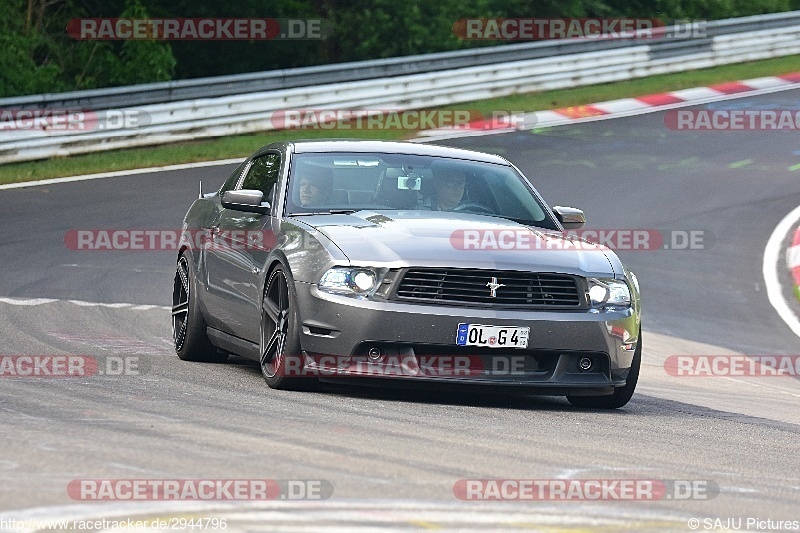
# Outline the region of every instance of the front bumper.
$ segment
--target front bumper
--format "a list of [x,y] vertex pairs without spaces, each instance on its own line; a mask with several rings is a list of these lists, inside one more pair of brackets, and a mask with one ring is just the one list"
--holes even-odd
[[[595,313],[587,311],[523,311],[416,304],[393,301],[360,300],[319,291],[315,284],[297,283],[296,289],[301,326],[302,364],[305,372],[324,378],[384,378],[394,380],[408,379],[442,385],[455,382],[506,387],[523,387],[532,392],[546,394],[606,394],[625,384],[633,358],[639,331],[639,317],[633,309]],[[530,327],[530,335],[527,349],[466,347],[456,345],[456,333],[459,323]],[[580,368],[581,359],[590,359],[591,366],[589,370]]]

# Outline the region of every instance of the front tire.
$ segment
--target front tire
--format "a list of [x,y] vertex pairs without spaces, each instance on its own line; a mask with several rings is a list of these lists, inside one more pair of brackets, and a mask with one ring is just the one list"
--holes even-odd
[[604,409],[615,409],[620,408],[627,404],[631,398],[637,385],[641,365],[642,339],[641,330],[640,328],[638,340],[630,370],[626,383],[623,387],[616,388],[613,394],[605,396],[567,396],[568,401],[575,407]]
[[178,259],[173,291],[172,318],[173,337],[175,350],[180,360],[203,362],[221,362],[227,360],[228,354],[219,353],[209,340],[206,331],[206,324],[201,313],[196,290],[196,278],[193,266],[188,254],[184,253]]
[[287,390],[315,390],[320,382],[314,377],[297,376],[303,372],[304,360],[300,344],[299,325],[295,295],[283,267],[277,267],[271,273],[265,286],[262,300],[260,336],[260,361],[262,373],[269,388]]

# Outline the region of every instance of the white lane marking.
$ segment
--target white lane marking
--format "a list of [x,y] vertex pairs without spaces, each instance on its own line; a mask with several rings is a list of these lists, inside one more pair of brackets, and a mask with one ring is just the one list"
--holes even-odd
[[[112,351],[118,353],[153,355],[160,355],[170,353],[174,353],[174,348],[167,352],[167,348],[160,343],[154,343],[152,339],[148,342],[130,337],[114,335],[103,335],[97,336],[86,334],[78,334],[56,331],[48,334],[62,341],[95,347],[105,351]],[[166,341],[165,337],[160,339],[162,342]]]
[[30,299],[18,298],[0,298],[0,303],[6,303],[11,305],[28,306],[34,306],[52,303],[59,300],[54,299],[44,298],[34,298]]
[[110,462],[105,465],[111,468],[124,470],[125,471],[131,471],[146,474],[162,476],[167,476],[168,474],[160,470],[148,469],[122,463],[114,462]]
[[64,300],[45,298],[18,298],[0,297],[0,303],[21,306],[36,306],[60,302],[64,302],[83,307],[100,307],[120,309],[128,309],[142,311],[157,309],[158,310],[170,310],[171,308],[167,306],[161,306],[148,304],[116,303],[91,302],[79,300]]
[[779,279],[779,268],[781,264],[781,246],[786,237],[800,218],[800,205],[785,216],[775,228],[768,241],[764,251],[762,271],[769,301],[780,317],[795,334],[800,337],[800,321],[788,304],[784,297],[782,288]]
[[730,381],[740,384],[768,390],[778,393],[788,395],[793,397],[800,398],[800,394],[794,393],[786,390],[746,381],[735,378],[725,376],[721,376]]
[[182,164],[117,171],[83,175],[15,183],[0,185],[0,190],[39,186],[81,181],[141,174],[197,168],[209,166],[215,166],[238,163],[244,160],[244,158],[229,159]]
[[0,469],[5,470],[13,470],[19,468],[19,464],[15,462],[7,460],[0,460]]
[[744,493],[749,494],[758,493],[759,491],[755,489],[744,487],[721,487],[719,492],[732,493]]

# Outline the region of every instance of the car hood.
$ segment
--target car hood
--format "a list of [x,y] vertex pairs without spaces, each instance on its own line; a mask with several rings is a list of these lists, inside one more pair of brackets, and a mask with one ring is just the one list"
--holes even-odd
[[356,266],[397,267],[415,266],[426,267],[451,267],[554,272],[593,277],[612,277],[615,273],[612,264],[619,264],[618,259],[609,249],[575,237],[568,237],[559,232],[527,226],[504,218],[468,214],[424,211],[364,211],[351,214],[318,215],[304,216],[302,220],[331,240]]

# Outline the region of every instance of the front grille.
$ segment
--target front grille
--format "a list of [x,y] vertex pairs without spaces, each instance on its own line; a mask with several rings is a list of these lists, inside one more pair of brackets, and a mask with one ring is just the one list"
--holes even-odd
[[[462,269],[447,268],[441,269],[428,269],[412,268],[405,272],[395,294],[396,299],[433,303],[531,309],[586,309],[586,303],[575,276],[561,274],[490,270]],[[496,283],[503,286],[498,287],[493,298],[488,284],[496,277]]]

